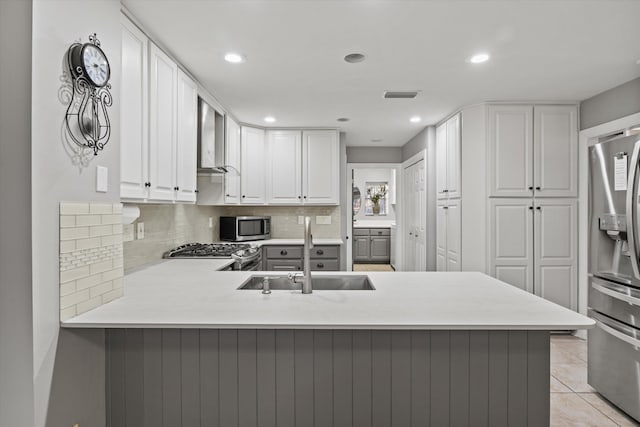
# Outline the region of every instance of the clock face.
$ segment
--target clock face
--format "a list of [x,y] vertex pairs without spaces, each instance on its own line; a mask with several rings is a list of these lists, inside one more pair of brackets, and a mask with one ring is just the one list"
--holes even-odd
[[85,44],[82,50],[82,65],[86,73],[87,78],[96,86],[101,87],[106,85],[110,76],[110,67],[107,59],[103,51],[98,47],[92,44]]

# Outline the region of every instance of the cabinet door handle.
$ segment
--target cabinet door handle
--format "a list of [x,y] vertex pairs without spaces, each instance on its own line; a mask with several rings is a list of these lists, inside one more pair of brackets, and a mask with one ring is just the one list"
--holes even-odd
[[533,210],[533,206],[529,206],[529,210]]
[[230,195],[228,194],[226,194],[226,197],[230,197]]
[[305,196],[303,196],[304,199],[308,199],[307,198],[306,194]]
[[446,189],[442,191],[445,193],[448,193],[449,191],[450,190]]
[[323,250],[319,249],[321,250],[317,250],[316,253],[318,255],[322,255],[324,254]]
[[199,190],[195,189],[194,192],[195,193],[199,193]]
[[378,235],[381,235],[382,233],[382,231],[378,231]]
[[242,198],[245,198],[247,196],[243,195],[242,194]]
[[537,206],[536,209],[540,211],[541,211],[541,206]]
[[284,256],[288,254],[289,253],[285,250],[283,250],[279,253]]
[[540,191],[541,189],[540,185],[539,187],[538,185],[536,188],[537,191]]
[[533,190],[535,188],[533,186],[529,186],[528,188],[529,190]]
[[322,263],[318,263],[317,266],[319,268],[324,268],[324,264]]
[[301,199],[301,196],[299,194],[298,199]]

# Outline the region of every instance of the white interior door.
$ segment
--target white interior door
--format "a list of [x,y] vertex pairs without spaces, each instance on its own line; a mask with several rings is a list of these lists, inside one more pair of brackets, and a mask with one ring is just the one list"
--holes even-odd
[[405,259],[404,270],[411,271],[426,271],[427,256],[426,251],[426,183],[425,160],[421,160],[416,163],[411,165],[405,169],[404,174],[405,230]]
[[414,251],[414,233],[415,229],[414,212],[414,185],[413,170],[411,166],[404,169],[403,189],[404,211],[404,221],[405,225],[404,230],[404,257],[403,270],[408,271],[415,271],[415,261],[416,255]]

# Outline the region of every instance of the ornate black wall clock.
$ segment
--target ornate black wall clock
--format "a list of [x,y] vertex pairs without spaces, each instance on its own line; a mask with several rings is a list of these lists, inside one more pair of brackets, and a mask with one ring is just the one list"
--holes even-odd
[[70,46],[66,54],[67,64],[72,80],[73,94],[66,112],[65,121],[67,130],[73,141],[81,147],[92,149],[95,155],[107,145],[111,132],[111,127],[107,109],[112,105],[111,86],[109,82],[110,76],[110,67],[108,59],[100,46],[100,42],[95,33],[90,35],[88,44],[75,43]]

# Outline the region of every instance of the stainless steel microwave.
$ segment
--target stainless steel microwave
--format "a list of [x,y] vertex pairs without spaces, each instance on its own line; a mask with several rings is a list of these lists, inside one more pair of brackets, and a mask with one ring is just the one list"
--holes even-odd
[[271,217],[267,216],[222,216],[220,219],[220,239],[224,241],[241,241],[262,240],[271,238]]

